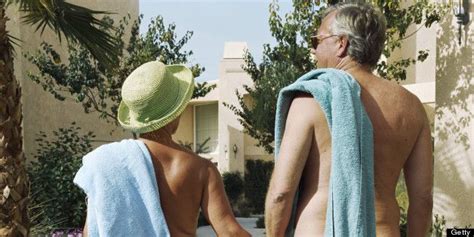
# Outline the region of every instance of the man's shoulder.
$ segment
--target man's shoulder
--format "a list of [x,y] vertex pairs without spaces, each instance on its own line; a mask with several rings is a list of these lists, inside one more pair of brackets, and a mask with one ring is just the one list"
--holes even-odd
[[394,100],[395,102],[404,103],[408,104],[413,105],[421,106],[421,103],[418,97],[414,94],[401,85],[394,81],[386,80],[388,79],[379,78],[379,80],[374,81],[378,84],[376,89],[378,93],[382,95],[385,99],[389,100],[390,99]]
[[381,87],[377,87],[378,91],[373,92],[373,94],[377,94],[377,106],[380,106],[383,111],[391,111],[387,113],[394,119],[398,121],[404,120],[408,120],[415,124],[419,124],[423,122],[426,116],[425,110],[423,105],[420,99],[414,94],[398,83],[382,79]]
[[294,97],[290,106],[290,107],[294,107],[289,111],[300,114],[302,116],[312,117],[313,115],[321,110],[321,106],[318,102],[311,94],[303,92],[297,92]]
[[401,85],[397,84],[394,85],[397,89],[395,94],[402,104],[407,107],[415,110],[416,111],[421,112],[421,109],[423,109],[423,105],[421,101],[418,96],[417,96],[413,93]]
[[319,102],[310,94],[302,92],[298,92],[295,96],[290,106],[289,113],[293,113],[293,114],[297,115],[299,122],[306,122],[312,124],[318,124],[322,119],[324,123],[326,123],[325,119],[326,119],[324,112]]

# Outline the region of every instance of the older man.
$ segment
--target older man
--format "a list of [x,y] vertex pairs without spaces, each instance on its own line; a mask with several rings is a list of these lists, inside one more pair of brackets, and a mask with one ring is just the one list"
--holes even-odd
[[[332,68],[341,70],[353,77],[360,86],[360,98],[373,127],[373,168],[376,236],[399,236],[400,210],[395,198],[395,190],[402,169],[405,176],[409,199],[408,220],[408,236],[425,236],[430,229],[432,205],[433,163],[430,130],[429,123],[423,107],[418,98],[400,86],[374,75],[372,71],[378,62],[384,46],[386,23],[382,14],[369,5],[342,4],[328,8],[319,29],[313,37],[311,53],[317,60],[317,68]],[[283,236],[289,224],[295,194],[299,186],[299,192],[295,210],[296,214],[294,229],[295,236],[320,236],[324,234],[329,192],[328,193],[331,167],[339,164],[331,162],[331,153],[339,147],[332,147],[332,137],[326,116],[320,105],[310,94],[300,93],[292,100],[286,119],[286,124],[278,157],[272,177],[266,201],[266,227],[268,236]]]

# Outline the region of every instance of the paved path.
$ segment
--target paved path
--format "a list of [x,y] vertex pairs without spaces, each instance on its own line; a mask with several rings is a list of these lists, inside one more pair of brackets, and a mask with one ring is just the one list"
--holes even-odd
[[[255,228],[256,224],[255,224],[258,218],[254,217],[250,217],[252,218],[237,218],[237,221],[254,237],[262,237],[266,236],[264,233],[264,229],[259,229]],[[197,229],[197,237],[215,237],[216,235],[213,230],[211,226],[202,226]]]

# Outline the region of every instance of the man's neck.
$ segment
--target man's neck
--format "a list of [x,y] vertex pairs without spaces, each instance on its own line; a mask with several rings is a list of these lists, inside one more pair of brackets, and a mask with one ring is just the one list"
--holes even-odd
[[372,71],[369,66],[361,64],[347,56],[343,58],[342,58],[340,62],[337,64],[335,68],[338,69],[345,71],[351,75],[364,73],[365,74],[372,74]]

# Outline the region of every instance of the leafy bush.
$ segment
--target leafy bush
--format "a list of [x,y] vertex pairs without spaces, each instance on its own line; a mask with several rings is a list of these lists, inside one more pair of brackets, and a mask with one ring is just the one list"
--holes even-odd
[[240,196],[242,195],[244,187],[244,182],[242,177],[240,173],[238,172],[227,172],[222,175],[225,191],[230,202],[233,207],[237,202]]
[[41,210],[29,215],[37,215],[37,223],[32,224],[46,224],[54,228],[65,227],[80,227],[84,224],[86,211],[85,194],[78,187],[73,184],[73,179],[82,163],[80,158],[92,150],[91,139],[95,136],[90,132],[84,135],[79,134],[80,128],[73,123],[71,127],[67,128],[61,128],[57,131],[54,131],[52,138],[48,139],[47,134],[41,131],[37,140],[39,147],[35,156],[36,160],[32,162],[28,168],[28,172],[31,182],[31,205],[35,206],[39,206]]
[[445,227],[446,221],[444,217],[445,216],[442,216],[435,214],[431,229],[431,236],[436,237],[442,237],[445,232]]
[[[117,112],[121,98],[121,89],[124,81],[130,73],[145,62],[158,60],[166,64],[185,64],[189,66],[195,79],[206,69],[198,64],[189,64],[188,60],[193,56],[193,52],[184,48],[193,35],[193,31],[186,31],[182,36],[178,36],[175,23],[166,24],[162,16],[157,16],[148,23],[147,32],[140,34],[139,28],[143,15],[135,20],[128,14],[116,24],[112,18],[106,16],[100,21],[111,26],[115,26],[114,39],[118,44],[115,54],[119,56],[119,62],[107,68],[102,61],[97,61],[88,50],[78,43],[74,42],[67,47],[67,54],[62,54],[47,42],[42,42],[40,47],[36,52],[24,54],[26,58],[38,69],[39,73],[28,72],[27,78],[40,85],[47,92],[53,95],[56,100],[63,101],[69,97],[73,97],[75,102],[81,104],[85,113],[96,113],[100,119],[104,119],[108,122],[118,125]],[[206,82],[197,83],[193,92],[193,98],[203,97],[217,85],[210,85]]]
[[239,172],[227,172],[222,175],[223,181],[226,194],[229,200],[233,212],[236,216],[240,216],[245,217],[245,215],[249,216],[250,212],[247,207],[241,208],[243,207],[242,203],[243,201],[244,180]]
[[252,160],[247,160],[245,166],[246,166],[245,181],[245,196],[255,215],[256,214],[260,214],[264,212],[265,200],[274,164],[272,161]]
[[249,217],[253,210],[250,204],[247,199],[246,199],[242,194],[235,205],[235,209],[234,213],[236,217]]
[[262,216],[258,218],[256,222],[256,228],[260,228],[261,229],[265,228],[265,218],[266,217]]

